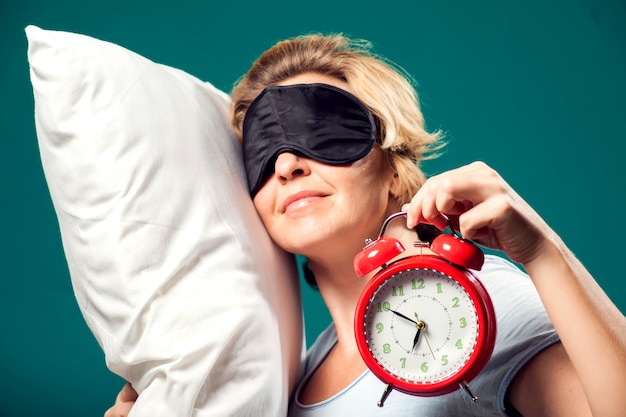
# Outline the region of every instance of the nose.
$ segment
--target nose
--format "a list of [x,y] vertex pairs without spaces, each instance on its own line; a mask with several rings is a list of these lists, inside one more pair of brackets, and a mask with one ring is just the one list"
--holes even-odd
[[279,154],[275,162],[275,174],[279,182],[284,183],[299,176],[305,176],[310,174],[310,167],[307,158],[301,157],[289,152],[284,152]]

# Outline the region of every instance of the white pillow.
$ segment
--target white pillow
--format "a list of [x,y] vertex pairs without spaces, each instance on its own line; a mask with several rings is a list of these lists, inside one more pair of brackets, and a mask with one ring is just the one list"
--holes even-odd
[[277,249],[267,235],[251,203],[245,183],[239,145],[228,123],[229,96],[184,72],[155,63],[117,45],[81,35],[27,27],[28,53],[35,100],[35,118],[42,163],[58,219],[76,299],[87,323],[103,349],[108,368],[133,384],[140,394],[131,416],[278,416],[286,414],[287,398],[302,359],[302,318],[297,274],[292,257]]

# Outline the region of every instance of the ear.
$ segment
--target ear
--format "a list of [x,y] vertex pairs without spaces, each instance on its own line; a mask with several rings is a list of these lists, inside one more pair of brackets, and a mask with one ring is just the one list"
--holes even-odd
[[383,150],[384,159],[383,160],[383,165],[381,173],[388,178],[388,182],[389,196],[393,199],[397,199],[401,197],[402,189],[402,184],[400,176],[393,157],[390,151]]
[[401,185],[400,178],[398,172],[394,169],[393,168],[389,189],[389,193],[392,198],[396,198],[399,197]]

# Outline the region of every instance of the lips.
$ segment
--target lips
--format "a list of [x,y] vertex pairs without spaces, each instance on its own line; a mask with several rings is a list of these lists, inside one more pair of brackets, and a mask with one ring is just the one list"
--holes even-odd
[[327,195],[320,192],[309,190],[304,190],[291,195],[287,197],[284,201],[282,205],[282,213],[286,212],[290,206],[296,205],[306,199],[317,198],[325,197]]

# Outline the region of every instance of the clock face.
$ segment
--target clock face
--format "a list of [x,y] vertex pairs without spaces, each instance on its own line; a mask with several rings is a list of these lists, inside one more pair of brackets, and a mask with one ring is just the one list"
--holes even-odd
[[[427,389],[430,384],[444,385],[468,365],[479,343],[480,319],[474,300],[460,283],[446,274],[437,270],[419,267],[401,270],[391,275],[377,285],[371,294],[363,312],[363,335],[370,354],[383,372],[405,383],[405,390],[412,391],[411,384],[415,384],[415,390]],[[459,387],[454,383],[454,389]]]

